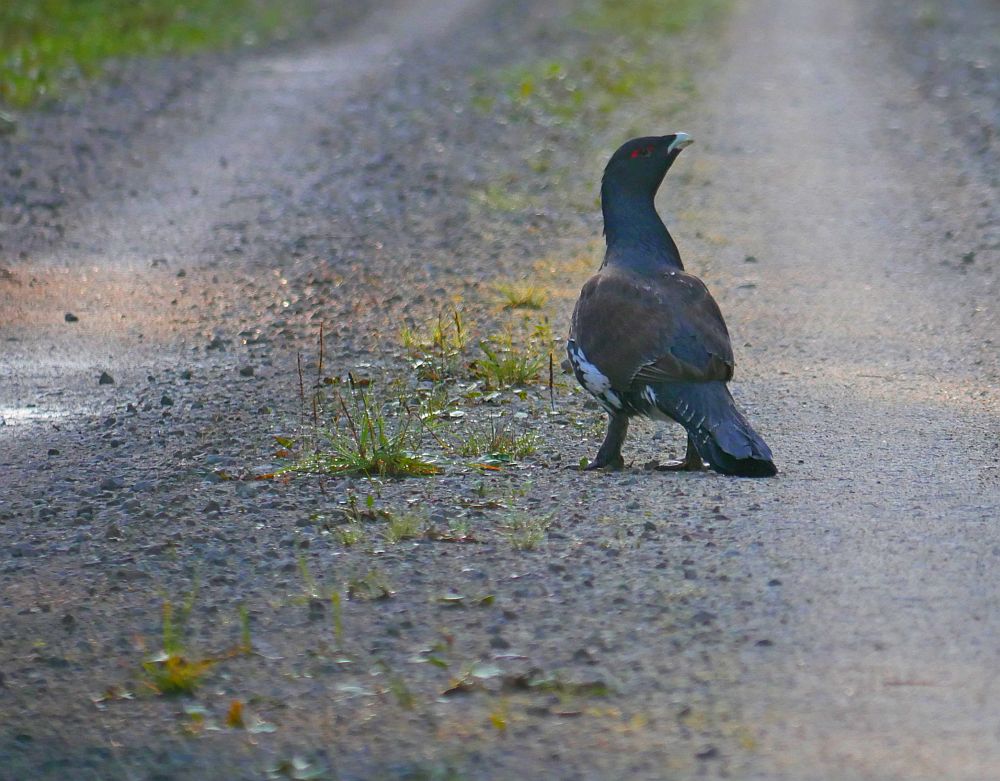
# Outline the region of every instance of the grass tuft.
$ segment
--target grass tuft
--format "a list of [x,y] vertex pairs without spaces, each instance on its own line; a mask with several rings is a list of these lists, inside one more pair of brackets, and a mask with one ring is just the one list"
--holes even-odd
[[175,624],[172,603],[167,601],[162,606],[162,626],[163,650],[158,654],[145,661],[142,666],[146,676],[148,685],[159,694],[168,696],[189,695],[194,693],[208,669],[214,664],[214,660],[206,659],[198,660],[189,658],[185,655],[181,629]]
[[512,513],[506,520],[501,529],[513,547],[518,550],[533,550],[541,543],[545,536],[546,531],[553,521],[551,515],[545,516],[532,516],[521,513]]
[[489,388],[519,387],[532,384],[538,381],[539,374],[546,360],[531,340],[526,346],[515,345],[513,337],[508,331],[480,342],[481,357],[473,363],[473,374],[484,381]]
[[390,513],[384,535],[385,540],[391,544],[396,544],[405,540],[422,536],[427,525],[423,519],[415,515],[410,514],[396,515]]
[[335,475],[348,474],[387,477],[423,476],[439,474],[442,468],[417,451],[421,445],[423,426],[418,415],[411,413],[403,400],[378,400],[371,391],[352,384],[347,396],[337,390],[335,395],[332,427],[318,429],[316,447],[280,473],[303,472]]
[[391,587],[387,578],[380,570],[374,569],[362,576],[353,578],[347,583],[347,595],[349,599],[362,601],[385,600],[394,596],[395,592]]
[[420,330],[404,327],[400,333],[400,339],[403,346],[414,360],[413,365],[419,379],[437,382],[456,378],[462,374],[463,362],[463,354],[469,340],[469,326],[461,310],[453,306],[450,312],[442,311],[428,327]]
[[468,430],[457,451],[464,456],[487,456],[498,461],[507,461],[524,457],[535,452],[537,448],[538,435],[532,432],[518,434],[512,430],[512,426],[499,417],[490,417],[488,428],[477,430]]
[[543,308],[548,299],[548,293],[543,289],[529,283],[499,283],[494,286],[502,298],[504,309],[520,309],[539,310]]

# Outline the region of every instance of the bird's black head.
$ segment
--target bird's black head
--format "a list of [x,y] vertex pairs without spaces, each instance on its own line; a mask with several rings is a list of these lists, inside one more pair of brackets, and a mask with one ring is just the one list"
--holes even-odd
[[694,142],[689,135],[682,132],[658,137],[643,137],[630,140],[623,144],[612,156],[605,169],[604,176],[605,182],[651,194],[655,194],[666,173],[682,149]]

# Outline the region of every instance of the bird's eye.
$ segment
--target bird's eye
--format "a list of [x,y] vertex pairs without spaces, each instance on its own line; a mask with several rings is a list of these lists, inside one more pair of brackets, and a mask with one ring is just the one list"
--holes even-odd
[[653,150],[653,146],[647,146],[642,148],[638,148],[632,151],[631,156],[634,159],[640,157],[651,157]]

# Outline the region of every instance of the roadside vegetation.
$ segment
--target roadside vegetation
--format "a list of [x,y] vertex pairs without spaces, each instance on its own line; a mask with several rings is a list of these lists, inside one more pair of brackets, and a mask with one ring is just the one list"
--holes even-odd
[[[314,375],[299,362],[298,385],[304,424],[294,436],[277,436],[277,457],[286,463],[265,478],[305,474],[375,478],[428,477],[471,466],[492,470],[533,455],[539,440],[529,420],[537,418],[553,392],[556,345],[546,312],[539,311],[547,299],[534,287],[498,286],[513,291],[487,330],[471,320],[463,308],[450,304],[428,323],[401,326],[398,343],[403,361],[397,370],[378,377],[331,374],[323,359],[323,336],[319,342]],[[359,537],[352,528],[342,530],[345,543],[350,545]],[[394,542],[407,537],[391,531],[387,538]]]
[[[628,101],[639,98],[654,99],[669,111],[676,111],[692,95],[691,63],[686,62],[666,43],[670,36],[690,27],[711,24],[728,4],[728,0],[634,0],[627,2],[592,0],[582,3],[572,20],[579,33],[587,38],[586,55],[559,59],[547,59],[521,64],[482,78],[477,84],[476,107],[489,112],[502,107],[515,118],[530,119],[543,126],[574,126],[592,131],[606,126],[612,115],[621,120],[619,108]],[[501,210],[514,210],[527,198],[507,183],[489,187],[479,198]],[[542,154],[534,162],[535,173],[547,173],[553,162]]]
[[67,84],[99,75],[106,60],[143,55],[187,54],[208,49],[245,45],[289,34],[307,14],[314,0],[295,0],[289,3],[274,3],[261,0],[138,0],[129,3],[118,0],[8,0],[0,5],[0,103],[21,108],[59,93]]

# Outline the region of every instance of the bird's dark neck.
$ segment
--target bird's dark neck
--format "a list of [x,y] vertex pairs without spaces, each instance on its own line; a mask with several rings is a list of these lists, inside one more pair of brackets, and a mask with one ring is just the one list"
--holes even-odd
[[602,185],[602,207],[606,238],[608,247],[605,263],[623,263],[638,271],[647,270],[655,272],[665,267],[684,269],[676,245],[655,209],[654,194],[637,192],[631,188],[623,188],[606,179]]

